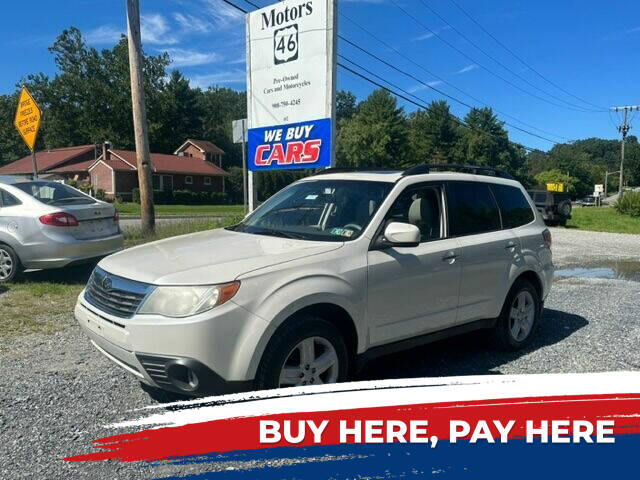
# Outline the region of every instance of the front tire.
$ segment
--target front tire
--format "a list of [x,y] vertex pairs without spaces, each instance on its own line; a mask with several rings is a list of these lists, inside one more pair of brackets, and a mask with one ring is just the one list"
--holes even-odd
[[14,280],[21,270],[21,266],[20,261],[14,250],[6,244],[0,244],[0,284],[4,283],[8,283]]
[[341,382],[347,380],[349,356],[345,342],[340,332],[332,323],[320,318],[309,315],[303,315],[296,318],[282,328],[277,330],[266,348],[259,366],[255,382],[256,389],[267,389],[314,385]]
[[530,282],[524,279],[519,279],[513,286],[508,295],[498,320],[495,330],[496,342],[501,349],[508,350],[518,350],[524,348],[531,340],[536,329],[542,310],[541,300],[537,290]]

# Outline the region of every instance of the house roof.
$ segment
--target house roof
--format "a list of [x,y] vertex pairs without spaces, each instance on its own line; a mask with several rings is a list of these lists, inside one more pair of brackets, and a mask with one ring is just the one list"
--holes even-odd
[[[217,166],[210,162],[198,158],[166,154],[151,153],[151,159],[153,173],[218,176],[228,176],[229,174]],[[136,152],[130,151],[113,149],[109,151],[113,154],[107,162],[114,170],[123,171],[129,171],[133,169],[127,164],[136,165]],[[117,157],[125,161],[120,161],[116,165]]]
[[224,155],[225,153],[223,150],[211,142],[210,141],[193,139],[188,139],[173,153],[176,154],[181,151],[190,143],[203,152]]
[[63,165],[59,167],[52,168],[47,170],[47,173],[65,173],[84,172],[88,170],[96,161],[94,158],[85,161],[75,162],[68,164]]
[[[47,172],[55,167],[68,162],[81,155],[94,151],[95,145],[83,145],[74,147],[60,148],[36,152],[36,159],[39,172]],[[0,167],[0,174],[6,174],[10,175],[21,174],[29,174],[33,173],[32,159],[31,154],[6,165]]]

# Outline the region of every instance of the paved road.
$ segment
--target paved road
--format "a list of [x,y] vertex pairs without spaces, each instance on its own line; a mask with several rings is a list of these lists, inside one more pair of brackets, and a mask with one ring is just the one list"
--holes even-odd
[[[553,229],[555,264],[562,271],[568,271],[569,275],[556,280],[546,304],[543,321],[531,347],[523,352],[507,353],[491,350],[483,335],[475,333],[377,360],[367,366],[357,379],[377,379],[424,376],[566,372],[586,372],[640,369],[640,317],[640,282],[632,280],[634,271],[640,269],[640,236],[607,234]],[[133,379],[93,350],[74,322],[70,312],[52,312],[63,327],[54,335],[29,335],[0,346],[0,478],[146,478],[163,475],[196,473],[200,467],[159,466],[150,470],[130,463],[69,464],[60,460],[63,456],[87,451],[90,440],[103,436],[107,433],[102,426],[132,417],[131,411],[172,397],[153,398]],[[227,463],[206,468],[228,468]],[[235,468],[256,466],[234,464]]]

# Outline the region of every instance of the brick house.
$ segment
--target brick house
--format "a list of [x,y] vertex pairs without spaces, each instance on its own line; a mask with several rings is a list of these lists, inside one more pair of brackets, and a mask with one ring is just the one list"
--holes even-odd
[[[209,157],[205,154],[196,156],[175,154],[165,154],[151,153],[153,189],[162,191],[183,190],[225,193],[225,177],[230,175],[208,158],[217,159],[221,164],[221,158],[224,152],[214,145],[210,144],[217,150],[216,157]],[[107,144],[103,149],[104,153],[88,168],[93,189],[103,189],[109,198],[119,196],[126,200],[131,200],[133,189],[138,186],[138,181],[135,152],[110,148]]]
[[[43,178],[50,178],[68,180],[73,180],[81,182],[88,181],[89,177],[88,169],[96,160],[99,151],[99,147],[95,145],[82,145],[71,147],[54,149],[37,152],[36,156],[39,175]],[[33,176],[33,170],[31,154],[20,159],[6,165],[0,167],[0,175],[10,175]]]
[[[41,178],[48,179],[72,180],[91,183],[94,192],[101,188],[109,198],[121,197],[125,200],[132,200],[132,190],[138,187],[138,182],[135,151],[113,149],[110,144],[106,143],[101,146],[85,145],[37,152],[38,171]],[[150,153],[153,173],[153,190],[183,190],[225,193],[225,177],[230,175],[221,168],[223,152],[220,148],[208,141],[189,139],[173,154]],[[32,175],[32,167],[31,156],[27,156],[0,168],[0,175]]]

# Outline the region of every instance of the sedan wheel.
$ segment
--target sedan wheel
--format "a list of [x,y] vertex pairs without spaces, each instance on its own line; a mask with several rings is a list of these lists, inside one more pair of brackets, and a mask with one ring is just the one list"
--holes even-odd
[[8,281],[14,276],[17,266],[12,254],[9,250],[4,247],[0,246],[0,281]]
[[339,375],[339,360],[335,348],[327,339],[315,336],[304,339],[291,350],[281,369],[279,379],[279,386],[283,387],[337,383]]
[[533,326],[536,312],[536,306],[533,297],[529,291],[523,290],[516,295],[512,303],[509,320],[509,330],[514,340],[521,342],[526,339],[529,335]]

